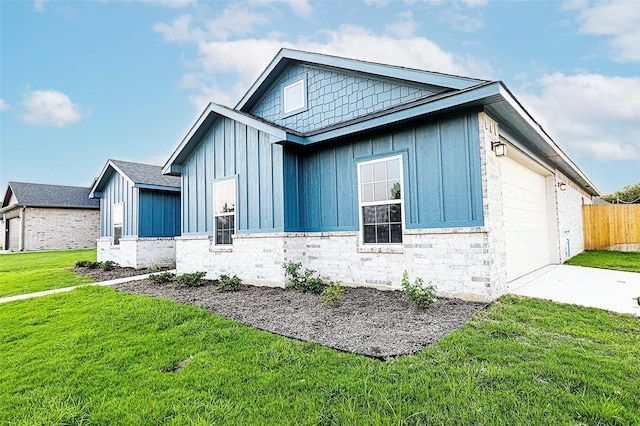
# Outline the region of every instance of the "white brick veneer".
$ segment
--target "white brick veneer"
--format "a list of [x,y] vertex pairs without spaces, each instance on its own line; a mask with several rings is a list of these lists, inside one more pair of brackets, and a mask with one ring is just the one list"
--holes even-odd
[[113,246],[111,243],[111,238],[99,238],[97,244],[97,261],[106,261],[111,260],[123,267],[130,267],[138,269],[142,268],[146,268],[156,263],[160,266],[171,266],[176,259],[176,243],[174,238],[126,238],[121,238],[119,246]]
[[[560,172],[556,170],[556,194],[560,255],[560,263],[584,251],[584,242],[583,221],[582,204],[592,204],[592,196],[581,189],[566,176]],[[561,191],[557,189],[560,182],[564,182],[567,186],[565,191]]]
[[100,219],[99,210],[93,209],[49,208],[26,207],[23,213],[24,227],[24,244],[23,249],[27,251],[48,250],[59,250],[89,248],[96,248],[96,239],[99,235]]

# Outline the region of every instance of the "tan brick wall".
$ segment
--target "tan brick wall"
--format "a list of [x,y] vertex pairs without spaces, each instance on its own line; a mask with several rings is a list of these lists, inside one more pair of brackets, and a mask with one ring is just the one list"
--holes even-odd
[[95,248],[99,233],[100,220],[99,215],[99,210],[51,208],[33,208],[27,207],[24,213],[24,251],[79,249],[84,248]]

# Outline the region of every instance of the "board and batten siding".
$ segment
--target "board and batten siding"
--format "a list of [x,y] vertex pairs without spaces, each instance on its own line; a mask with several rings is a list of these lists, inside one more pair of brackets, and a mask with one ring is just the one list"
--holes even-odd
[[139,237],[172,237],[180,235],[180,194],[175,192],[139,189]]
[[283,174],[283,146],[272,143],[270,135],[251,127],[228,118],[219,118],[185,163],[182,172],[182,235],[213,235],[213,181],[229,178],[236,178],[236,229],[238,233],[275,232],[284,230]]
[[358,216],[358,201],[357,162],[383,156],[402,155],[404,163],[404,185],[405,225],[407,229],[477,226],[483,225],[482,195],[478,124],[477,114],[469,114],[431,124],[419,125],[373,137],[333,145],[311,152],[297,155],[289,149],[285,154],[285,230],[293,232],[338,231],[353,231],[359,229]]
[[137,211],[138,205],[137,201],[138,195],[138,189],[133,187],[130,181],[126,179],[118,173],[114,173],[102,192],[102,196],[100,199],[100,237],[113,237],[113,226],[112,215],[113,205],[119,203],[123,203],[123,225],[122,236],[137,236],[138,230]]

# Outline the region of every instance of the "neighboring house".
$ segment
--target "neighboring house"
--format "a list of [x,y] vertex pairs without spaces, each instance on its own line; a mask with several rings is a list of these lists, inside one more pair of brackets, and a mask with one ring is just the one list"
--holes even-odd
[[316,269],[323,279],[340,281],[344,284],[399,288],[403,270],[436,286],[439,294],[477,300],[491,300],[507,292],[509,282],[546,265],[559,263],[584,249],[581,207],[599,193],[588,179],[501,83],[298,51],[282,49],[234,109],[210,103],[165,165],[163,172],[182,177],[182,236],[176,239],[178,272],[205,270],[212,279],[222,273],[239,275],[245,282],[260,285],[285,285],[284,261],[302,262],[304,268]]
[[89,199],[90,188],[69,186],[14,182],[9,182],[0,209],[4,217],[2,237],[2,245],[5,250],[16,251],[55,250],[94,248],[99,234],[99,202]]
[[180,178],[162,175],[162,167],[116,160],[108,160],[91,190],[91,198],[100,199],[100,237],[97,244],[98,250],[97,257],[99,261],[114,261],[124,267],[144,268],[156,264],[160,266],[171,266],[175,260],[175,244],[174,237],[180,234]]

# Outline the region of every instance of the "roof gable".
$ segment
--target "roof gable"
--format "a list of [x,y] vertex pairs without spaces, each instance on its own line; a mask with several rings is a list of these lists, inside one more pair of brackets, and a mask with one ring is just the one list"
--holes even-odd
[[476,79],[390,65],[375,63],[359,60],[328,55],[289,49],[281,49],[276,56],[254,83],[236,106],[235,109],[249,112],[257,104],[280,78],[292,65],[297,63],[309,66],[321,66],[354,73],[367,74],[371,76],[384,77],[431,87],[434,91],[447,89],[465,89],[485,82],[485,80]]
[[115,172],[119,174],[131,182],[132,186],[142,188],[171,191],[179,191],[181,186],[180,178],[172,176],[163,175],[161,166],[138,163],[109,159],[97,179],[91,191],[91,198],[100,198],[100,194]]
[[7,190],[3,201],[2,208],[5,209],[16,205],[20,206],[43,207],[84,208],[94,209],[99,208],[99,201],[88,198],[91,188],[85,187],[80,187],[19,182],[9,182]]
[[[304,133],[311,132],[351,120],[409,102],[434,95],[455,90],[386,77],[328,67],[320,65],[301,63],[293,63],[264,94],[262,98],[247,112],[273,123]],[[284,87],[300,81],[304,94],[304,107],[294,114],[284,114]]]

